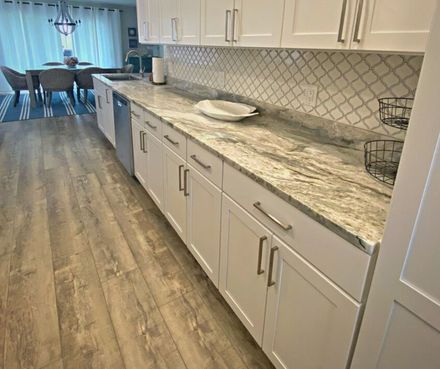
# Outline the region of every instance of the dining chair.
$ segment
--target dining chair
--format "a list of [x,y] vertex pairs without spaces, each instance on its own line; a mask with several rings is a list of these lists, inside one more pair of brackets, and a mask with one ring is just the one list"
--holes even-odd
[[128,65],[124,65],[121,69],[121,73],[131,73],[133,72],[134,66],[133,64],[126,64]]
[[[7,81],[15,93],[15,97],[13,106],[16,107],[19,101],[21,91],[28,91],[28,87],[25,74],[22,74],[10,68],[5,66],[1,66],[0,68],[4,75]],[[37,91],[38,97],[40,101],[42,100],[39,77],[37,76],[32,76],[33,84],[35,91]]]
[[60,66],[64,64],[60,62],[59,62],[47,62],[42,65],[47,66]]
[[40,82],[42,86],[44,95],[44,104],[50,107],[52,102],[52,92],[66,92],[70,99],[71,104],[74,106],[75,104],[75,100],[73,92],[75,78],[75,74],[71,71],[65,69],[59,68],[54,68],[41,72],[39,76]]
[[86,103],[88,95],[88,90],[93,89],[93,81],[92,74],[100,74],[105,73],[103,69],[96,67],[89,67],[91,68],[86,68],[77,72],[75,76],[75,80],[77,87],[77,97],[78,101],[81,101],[80,96],[81,89],[85,90],[84,91],[84,103]]
[[78,65],[82,66],[86,66],[93,65],[93,63],[89,62],[79,62]]

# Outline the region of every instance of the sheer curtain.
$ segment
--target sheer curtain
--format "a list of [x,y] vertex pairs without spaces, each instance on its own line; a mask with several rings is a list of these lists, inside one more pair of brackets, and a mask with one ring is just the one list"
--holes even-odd
[[121,19],[119,10],[84,7],[72,7],[72,14],[74,19],[81,19],[81,25],[72,35],[73,52],[80,60],[92,62],[94,64],[103,67],[116,67],[121,65],[122,61]]
[[[60,35],[54,28],[49,26],[48,21],[49,18],[55,18],[57,14],[57,8],[48,4],[40,3],[7,2],[0,0],[0,65],[5,65],[22,72],[26,69],[31,67],[38,66],[48,61],[62,61],[62,47]],[[7,92],[11,89],[0,72],[0,92]]]

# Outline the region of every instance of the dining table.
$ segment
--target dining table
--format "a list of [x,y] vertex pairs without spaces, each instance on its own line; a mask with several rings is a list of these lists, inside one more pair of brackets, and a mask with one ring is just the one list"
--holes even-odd
[[[57,68],[64,69],[76,74],[78,72],[84,69],[92,67],[97,67],[93,65],[77,65],[73,67],[68,66],[63,64],[64,65],[41,65],[29,68],[25,70],[26,80],[27,86],[29,91],[30,103],[31,107],[35,109],[37,102],[33,80],[32,76],[38,76],[42,72],[46,70]],[[119,67],[100,67],[104,73],[119,73],[122,69]]]

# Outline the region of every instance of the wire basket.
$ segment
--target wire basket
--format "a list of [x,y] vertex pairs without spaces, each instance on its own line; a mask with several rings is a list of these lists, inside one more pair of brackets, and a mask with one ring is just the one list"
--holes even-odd
[[378,99],[379,103],[379,108],[380,120],[385,124],[399,129],[406,130],[408,126],[409,121],[414,99],[412,98],[401,98],[390,97],[386,98],[382,98]]
[[397,173],[401,155],[404,142],[402,141],[386,140],[375,140],[366,142],[364,146],[365,152],[365,165],[366,169],[373,177],[389,185],[394,185]]

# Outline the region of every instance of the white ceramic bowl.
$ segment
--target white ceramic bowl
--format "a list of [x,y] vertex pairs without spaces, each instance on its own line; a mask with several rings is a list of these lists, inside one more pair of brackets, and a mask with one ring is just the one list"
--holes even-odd
[[226,121],[239,121],[247,117],[251,117],[260,113],[255,112],[256,108],[245,104],[231,102],[227,101],[219,100],[203,100],[196,104],[195,108],[204,114],[210,117],[221,120]]

